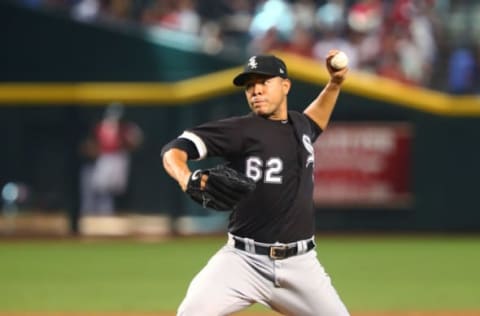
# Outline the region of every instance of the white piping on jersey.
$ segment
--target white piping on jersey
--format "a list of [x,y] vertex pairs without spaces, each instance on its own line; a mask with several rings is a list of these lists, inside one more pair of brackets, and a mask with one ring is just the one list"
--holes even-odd
[[200,160],[205,158],[207,154],[207,148],[205,144],[201,138],[195,134],[191,132],[187,131],[185,131],[177,138],[184,138],[189,140],[193,142],[198,152],[199,156],[199,158],[195,160]]

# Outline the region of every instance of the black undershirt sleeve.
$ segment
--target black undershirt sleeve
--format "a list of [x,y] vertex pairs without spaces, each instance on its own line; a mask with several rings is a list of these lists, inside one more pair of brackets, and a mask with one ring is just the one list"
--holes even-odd
[[194,143],[188,139],[184,138],[176,138],[168,143],[162,148],[161,153],[162,158],[164,154],[164,153],[170,149],[175,148],[185,151],[189,160],[197,159],[199,158],[199,154]]

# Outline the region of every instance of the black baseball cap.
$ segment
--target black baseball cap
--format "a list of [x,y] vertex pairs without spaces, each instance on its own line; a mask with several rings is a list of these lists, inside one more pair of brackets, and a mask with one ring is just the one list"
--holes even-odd
[[249,58],[244,68],[244,71],[235,77],[233,80],[234,85],[239,86],[244,86],[248,78],[251,74],[255,74],[266,75],[274,77],[278,76],[284,78],[288,77],[286,64],[279,58],[273,55],[257,55]]

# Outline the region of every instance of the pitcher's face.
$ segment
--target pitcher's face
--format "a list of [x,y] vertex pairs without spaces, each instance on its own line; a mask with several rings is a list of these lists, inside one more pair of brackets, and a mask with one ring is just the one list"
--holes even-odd
[[291,85],[290,80],[279,77],[275,77],[260,75],[252,75],[247,81],[245,85],[245,94],[249,105],[251,109],[255,114],[271,119],[287,119],[287,96]]

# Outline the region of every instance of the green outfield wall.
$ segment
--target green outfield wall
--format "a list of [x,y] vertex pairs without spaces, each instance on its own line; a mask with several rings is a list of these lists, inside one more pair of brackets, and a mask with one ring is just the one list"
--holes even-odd
[[[134,155],[128,192],[119,202],[122,209],[145,213],[182,215],[183,214],[204,214],[188,201],[162,169],[159,156],[162,145],[188,127],[208,120],[248,113],[242,92],[231,85],[231,77],[240,69],[241,59],[204,55],[157,44],[137,30],[114,31],[111,27],[74,22],[57,13],[32,11],[5,2],[0,4],[0,20],[10,31],[5,33],[5,44],[0,51],[0,139],[2,150],[0,157],[0,186],[10,181],[23,182],[31,188],[30,208],[47,210],[62,210],[78,217],[79,170],[85,161],[79,154],[79,147],[93,124],[99,120],[107,103],[118,101],[127,105],[126,116],[140,126],[145,134],[145,142]],[[480,134],[480,102],[475,96],[457,97],[427,90],[404,86],[368,75],[351,73],[333,115],[333,122],[406,122],[412,126],[413,136],[410,171],[412,203],[397,209],[358,207],[348,208],[323,207],[318,209],[317,227],[322,230],[413,230],[474,231],[480,229],[480,202],[479,198],[480,150],[477,139]],[[293,83],[289,106],[300,111],[311,101],[326,82],[327,76],[321,64],[278,52],[288,63]]]

